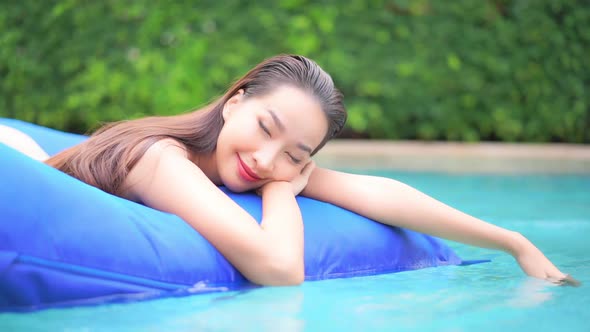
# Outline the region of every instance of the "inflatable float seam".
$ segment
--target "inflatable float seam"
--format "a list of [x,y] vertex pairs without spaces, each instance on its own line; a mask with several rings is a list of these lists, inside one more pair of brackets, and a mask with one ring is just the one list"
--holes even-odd
[[[172,283],[165,280],[159,280],[150,278],[140,275],[135,275],[123,273],[117,271],[107,270],[103,268],[99,269],[90,266],[86,266],[79,263],[66,262],[17,253],[16,262],[38,265],[47,268],[59,271],[91,277],[95,277],[106,278],[110,280],[129,283],[137,285],[157,288],[163,290],[176,290],[184,288],[189,288],[195,285],[203,282],[213,287],[224,287],[227,285],[217,284],[209,284],[204,280],[200,280],[193,283],[180,284],[176,283]],[[457,265],[455,262],[433,262],[435,263],[425,264],[397,265],[393,267],[375,268],[351,271],[331,273],[327,273],[320,276],[305,276],[305,280],[310,281],[351,277],[358,277],[371,275],[392,273],[415,270],[430,267]]]
[[232,291],[234,290],[245,291],[251,288],[257,288],[262,287],[252,284],[248,284],[251,286],[246,286],[233,284],[205,285],[201,282],[190,287],[178,288],[171,291],[155,290],[140,292],[126,292],[76,299],[46,303],[41,303],[30,305],[18,305],[14,306],[0,307],[0,314],[7,312],[28,312],[52,308],[67,308],[75,306],[95,305],[99,304],[118,303],[122,303],[153,299],[157,299],[209,293],[223,291]]
[[78,263],[74,263],[58,261],[28,255],[18,254],[14,262],[41,266],[46,268],[69,273],[91,277],[106,278],[110,280],[129,283],[142,286],[158,288],[164,290],[176,290],[180,288],[191,287],[193,284],[183,284],[173,283],[166,281],[145,278],[144,276],[126,274],[119,272],[107,270],[103,268],[99,269],[92,267],[82,265]]
[[369,269],[343,272],[331,273],[324,274],[320,276],[306,276],[305,281],[314,281],[328,279],[346,278],[353,277],[359,277],[373,275],[393,273],[397,273],[407,271],[411,271],[420,269],[433,267],[454,266],[459,264],[451,262],[437,262],[439,263],[427,264],[397,265],[392,268]]
[[137,293],[123,293],[106,295],[88,298],[37,304],[31,305],[0,307],[0,314],[8,312],[30,312],[44,309],[55,308],[69,308],[75,306],[93,305],[100,304],[114,303],[129,302],[149,299],[152,298],[162,298],[162,291],[154,291],[149,292]]

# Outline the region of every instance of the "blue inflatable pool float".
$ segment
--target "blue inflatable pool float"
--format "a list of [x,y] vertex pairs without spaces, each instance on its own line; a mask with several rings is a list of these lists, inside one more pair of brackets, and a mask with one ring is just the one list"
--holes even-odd
[[[125,301],[173,295],[239,289],[253,286],[202,236],[178,217],[103,192],[6,146],[0,143],[0,310],[30,310],[50,307]],[[330,204],[303,197],[297,197],[305,222],[305,280],[316,280],[369,275],[464,263],[451,249],[438,239],[411,231],[386,226]],[[31,135],[50,155],[82,141],[87,137],[57,131],[17,120],[0,119],[0,123],[19,129]],[[260,221],[261,215],[261,198],[251,193],[239,194],[226,193]]]

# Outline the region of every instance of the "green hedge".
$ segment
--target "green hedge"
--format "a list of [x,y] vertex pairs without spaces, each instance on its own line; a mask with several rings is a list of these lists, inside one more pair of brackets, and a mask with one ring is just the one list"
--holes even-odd
[[590,142],[590,10],[585,1],[511,1],[507,0],[481,1],[388,0],[316,1],[291,0],[225,1],[172,2],[141,0],[129,2],[113,0],[103,1],[62,0],[58,1],[3,1],[0,9],[0,116],[17,118],[68,131],[87,132],[103,122],[155,114],[176,114],[204,104],[223,92],[231,82],[261,60],[278,53],[299,53],[314,59],[330,72],[345,95],[349,112],[348,135],[392,139],[537,141]]

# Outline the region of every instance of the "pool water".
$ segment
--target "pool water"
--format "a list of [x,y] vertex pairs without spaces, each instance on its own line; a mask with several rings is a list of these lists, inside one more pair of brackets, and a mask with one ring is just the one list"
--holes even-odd
[[590,176],[563,175],[559,176],[494,176],[372,172],[401,180],[452,206],[495,224],[521,232],[530,239],[563,271],[571,274],[584,284],[578,288],[556,286],[544,281],[526,277],[512,258],[503,253],[450,243],[460,256],[466,259],[490,258],[493,262],[462,267],[454,266],[366,277],[309,282],[297,287],[264,287],[241,291],[159,299],[141,302],[38,311],[31,313],[0,313],[0,331],[394,331],[500,331],[504,330],[541,331],[590,331]]

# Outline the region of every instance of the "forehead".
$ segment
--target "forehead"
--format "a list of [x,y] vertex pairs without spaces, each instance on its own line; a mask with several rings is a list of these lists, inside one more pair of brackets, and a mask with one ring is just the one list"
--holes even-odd
[[318,146],[325,136],[328,129],[328,122],[320,103],[316,97],[309,93],[301,89],[285,85],[277,87],[271,93],[267,94],[259,99],[269,116],[271,112],[275,114],[279,121],[284,125],[285,133],[288,136],[310,146],[313,149]]

